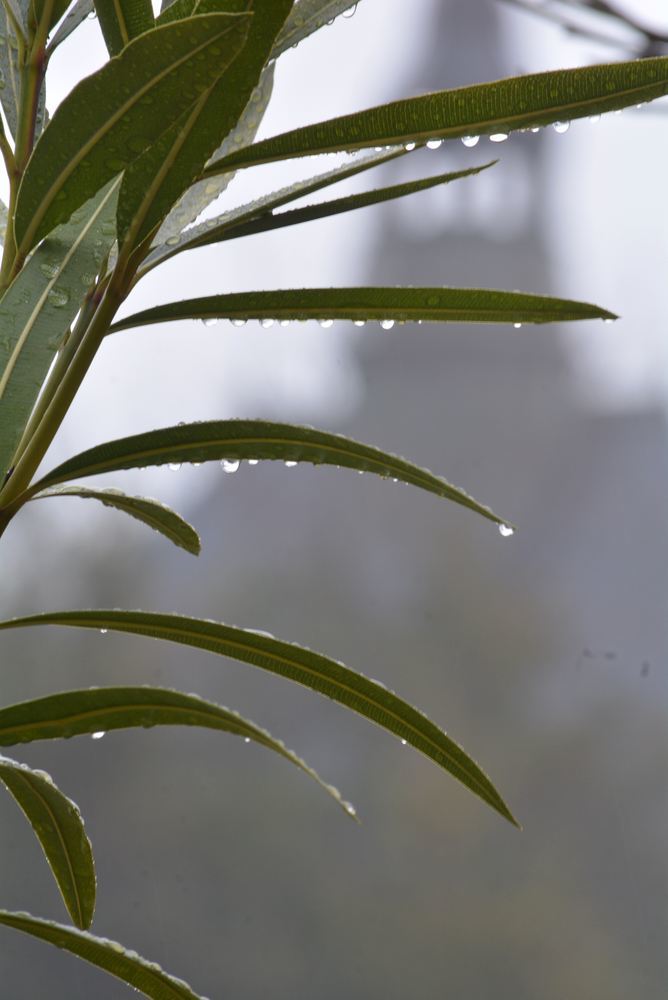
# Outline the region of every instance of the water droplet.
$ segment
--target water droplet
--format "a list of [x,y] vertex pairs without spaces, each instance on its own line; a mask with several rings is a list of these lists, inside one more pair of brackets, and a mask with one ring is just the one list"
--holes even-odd
[[260,321],[260,326],[266,329],[271,328],[274,324],[274,320],[270,318],[265,318]]
[[461,139],[462,144],[467,148],[471,148],[475,147],[478,143],[480,138],[479,136],[463,136]]
[[98,731],[91,734],[91,738],[95,740],[98,740],[102,738],[106,735],[106,731]]
[[342,804],[346,812],[352,817],[356,817],[357,813],[355,808],[351,803],[347,801],[343,801]]
[[246,319],[236,318],[238,319],[233,319],[231,320],[231,324],[235,327],[242,327],[246,324],[247,320]]
[[536,134],[540,132],[541,131],[541,127],[539,126],[535,126],[530,129],[531,134]]
[[513,324],[513,326],[515,329],[519,329],[522,327],[522,323],[518,322],[517,322]]
[[350,18],[354,16],[356,12],[358,4],[356,3],[347,10],[343,12],[342,17],[346,18]]
[[202,320],[202,324],[206,327],[211,327],[218,322],[218,317],[210,317]]
[[390,330],[395,324],[395,320],[391,319],[380,320],[380,326],[385,330]]
[[248,459],[248,463],[246,463],[250,466],[255,466],[259,464],[259,460],[257,459]]
[[414,142],[407,142],[404,147],[406,151],[413,151],[416,147],[416,143]]
[[296,466],[298,464],[297,461],[291,460],[286,460],[284,464],[286,468],[292,468]]
[[553,127],[554,131],[560,134],[567,132],[570,126],[570,121],[559,121],[553,123]]
[[442,139],[429,139],[426,144],[427,148],[431,150],[438,149],[442,144]]
[[506,524],[500,524],[498,527],[499,533],[504,537],[509,537],[514,535],[514,528]]
[[174,472],[178,472],[181,468],[181,463],[169,463],[168,466],[169,470]]
[[358,327],[362,327],[366,325],[366,321],[364,320],[356,320],[352,322],[354,322],[354,326]]
[[49,290],[47,297],[53,306],[57,308],[61,308],[68,304],[70,298],[69,293],[67,290],[55,286]]
[[330,328],[333,325],[334,321],[333,319],[321,319],[323,320],[319,320],[319,325],[324,329]]
[[407,740],[405,739],[401,739],[401,744],[402,746],[406,746],[407,744]]
[[245,737],[244,739],[244,743],[248,744],[251,742],[251,738],[249,737]]
[[609,318],[605,318],[603,322],[607,325],[611,324],[614,322],[613,319]]
[[224,472],[228,474],[234,473],[239,469],[240,465],[240,461],[237,459],[223,459],[221,462],[221,466]]
[[39,265],[39,269],[48,279],[52,279],[57,277],[59,273],[59,269],[58,265],[48,263],[44,262]]
[[285,328],[289,326],[291,321],[289,319],[286,319],[279,321],[279,326],[283,328]]
[[103,635],[107,634],[109,629],[103,628],[101,629],[100,630],[100,634]]
[[509,138],[507,133],[499,132],[501,133],[494,133],[489,136],[490,141],[497,143],[505,141]]

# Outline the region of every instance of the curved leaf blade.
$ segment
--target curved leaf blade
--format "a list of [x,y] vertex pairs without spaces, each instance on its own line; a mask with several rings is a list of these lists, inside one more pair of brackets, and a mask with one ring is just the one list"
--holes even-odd
[[54,356],[61,345],[80,307],[84,291],[93,282],[106,253],[113,243],[115,235],[114,217],[119,184],[118,180],[110,183],[40,245],[11,284],[0,301],[0,478],[4,478]]
[[155,963],[147,961],[117,942],[95,936],[84,930],[78,930],[50,921],[37,918],[25,913],[0,910],[0,924],[21,931],[69,952],[107,972],[133,987],[151,1000],[202,1000],[186,983],[167,974]]
[[453,776],[514,825],[518,825],[508,807],[490,780],[475,761],[427,717],[378,683],[319,653],[266,635],[209,621],[180,616],[136,611],[78,610],[34,615],[0,622],[0,630],[37,625],[55,625],[130,633],[190,646],[235,659],[283,677],[328,697],[371,721],[410,744]]
[[354,807],[343,799],[337,789],[327,783],[307,764],[281,741],[237,712],[194,695],[150,686],[137,687],[123,686],[69,691],[5,707],[0,709],[0,746],[8,746],[49,739],[69,738],[73,736],[133,728],[150,728],[158,726],[188,726],[228,733],[256,743],[282,757],[305,773],[325,790],[349,816],[356,816]]
[[201,548],[200,538],[194,528],[177,513],[159,501],[145,497],[130,496],[119,490],[111,489],[93,489],[80,486],[68,486],[48,489],[36,494],[30,499],[37,500],[52,497],[64,497],[71,496],[83,499],[94,499],[106,506],[126,513],[164,536],[177,546],[194,555],[199,555]]
[[267,139],[210,164],[203,173],[208,176],[222,170],[236,169],[287,158],[390,144],[421,142],[436,138],[449,139],[471,135],[509,132],[609,112],[661,97],[668,93],[668,57],[663,56],[606,65],[599,65],[527,75],[409,98],[297,129]]
[[0,778],[28,819],[46,857],[71,918],[78,928],[84,929],[90,926],[95,908],[96,878],[91,845],[86,833],[78,807],[59,790],[46,772],[34,769],[0,755]]
[[354,0],[300,0],[293,9],[277,39],[271,54],[272,58],[276,59],[288,49],[297,45],[303,40],[322,27],[328,24],[335,18],[346,11],[359,6]]
[[217,77],[222,46],[235,45],[240,35],[245,35],[250,17],[243,15],[213,14],[198,16],[156,28],[134,39],[121,53],[75,87],[57,109],[49,125],[36,145],[19,189],[15,221],[16,241],[24,255],[40,240],[160,137],[199,97]]
[[189,462],[263,460],[304,462],[341,466],[398,480],[459,504],[500,525],[508,523],[464,492],[440,477],[403,459],[344,437],[301,426],[258,420],[226,420],[182,424],[107,442],[79,454],[57,467],[31,488],[30,494],[72,479],[140,467]]
[[110,56],[116,56],[134,38],[153,28],[155,24],[152,7],[149,0],[95,0],[95,8],[102,33]]
[[481,289],[389,287],[312,288],[235,293],[202,297],[155,306],[123,318],[112,325],[109,332],[116,332],[138,326],[188,319],[258,319],[305,321],[326,319],[359,321],[392,320],[399,322],[517,323],[530,324],[595,319],[617,319],[616,315],[595,305],[571,300],[523,293]]
[[53,51],[75,31],[85,20],[89,15],[95,13],[95,9],[93,0],[77,0],[74,4],[61,23],[47,46],[47,55],[49,58]]

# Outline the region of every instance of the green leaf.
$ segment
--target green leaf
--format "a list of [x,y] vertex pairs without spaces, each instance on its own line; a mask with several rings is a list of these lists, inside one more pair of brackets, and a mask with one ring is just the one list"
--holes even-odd
[[248,26],[248,16],[214,14],[199,16],[151,30],[132,41],[119,56],[79,83],[58,107],[49,126],[35,146],[20,187],[16,211],[15,230],[20,252],[24,254],[146,149],[205,92],[219,73],[219,60],[230,45],[233,49]]
[[48,35],[52,29],[60,20],[69,5],[70,0],[30,0],[31,15],[34,20],[35,25],[41,25],[42,21],[46,19],[46,34]]
[[83,293],[94,279],[105,253],[113,243],[115,232],[114,217],[119,184],[117,179],[100,192],[41,244],[9,287],[0,301],[0,464],[0,479],[6,473],[52,361],[80,307]]
[[113,56],[121,52],[132,39],[150,30],[155,24],[152,7],[150,0],[95,0],[95,9],[109,54]]
[[[285,187],[205,221],[182,232],[183,226],[188,223],[178,218],[177,224],[168,229],[169,217],[157,237],[163,242],[147,256],[142,273],[183,250],[191,249],[218,241],[218,234],[270,213],[279,207],[372,168],[406,154],[406,150],[402,147],[391,151],[356,157],[353,161],[311,178]],[[214,184],[217,179],[232,178],[232,174],[223,174],[200,185]],[[212,186],[212,197],[216,197],[215,190]]]
[[228,48],[226,59],[220,59],[218,76],[190,109],[153,145],[126,170],[120,194],[117,217],[119,242],[123,242],[131,231],[131,245],[136,246],[162,221],[191,184],[198,179],[204,166],[229,132],[236,126],[259,80],[274,39],[294,0],[255,0],[248,35],[235,47]]
[[293,9],[280,34],[277,39],[271,54],[275,60],[288,49],[299,44],[303,40],[347,10],[352,10],[360,4],[354,0],[300,0]]
[[96,879],[92,851],[78,807],[59,790],[46,772],[34,769],[0,755],[0,779],[11,793],[32,826],[54,876],[69,914],[77,927],[86,929],[91,924],[95,907]]
[[16,32],[20,37],[24,44],[27,44],[28,34],[27,22],[31,4],[29,0],[2,0],[1,6],[8,15],[8,23],[12,24]]
[[0,747],[50,739],[69,738],[76,735],[105,733],[112,730],[161,726],[190,726],[226,732],[257,743],[281,756],[304,772],[324,789],[348,815],[355,817],[354,806],[343,800],[337,789],[323,781],[317,773],[283,743],[238,713],[192,694],[149,686],[137,687],[124,686],[87,689],[63,692],[0,709]]
[[209,621],[179,616],[135,611],[79,610],[36,615],[0,622],[0,630],[36,625],[57,625],[93,629],[104,629],[146,636],[194,647],[239,660],[294,681],[326,696],[361,715],[410,744],[452,775],[513,824],[518,825],[508,807],[483,771],[461,748],[424,715],[378,683],[320,654],[290,643],[280,641],[270,636]]
[[664,56],[608,65],[599,65],[527,75],[409,98],[290,131],[265,140],[213,163],[203,172],[206,177],[222,170],[236,169],[287,158],[389,144],[421,142],[436,138],[449,139],[471,135],[510,132],[612,111],[660,97],[668,93],[668,57]]
[[[233,172],[218,174],[216,177],[194,183],[187,189],[165,219],[158,232],[155,241],[158,250],[170,249],[174,240],[179,239],[183,230],[197,219],[213,200],[224,192],[235,176]],[[272,94],[274,77],[274,63],[264,69],[237,124],[223,141],[214,154],[218,158],[242,146],[249,145],[253,140],[261,122]]]
[[55,49],[78,28],[80,24],[84,22],[89,15],[95,13],[95,9],[93,0],[76,0],[76,1],[56,30],[47,47],[47,56],[50,56]]
[[121,319],[111,326],[110,333],[138,326],[188,319],[208,319],[332,320],[416,322],[535,323],[559,322],[590,319],[616,319],[615,314],[588,303],[516,292],[478,289],[391,287],[352,288],[313,288],[235,293],[197,298],[155,306]]
[[200,539],[194,528],[178,514],[162,503],[151,498],[130,496],[116,489],[92,489],[76,486],[47,489],[31,498],[35,500],[51,497],[71,496],[99,501],[107,506],[124,512],[159,532],[176,545],[195,555],[200,553]]
[[37,918],[25,913],[0,910],[0,925],[10,927],[52,944],[77,956],[118,978],[153,1000],[203,1000],[182,980],[171,977],[155,963],[147,961],[115,941],[95,936],[86,931],[78,930],[50,921]]
[[499,525],[508,523],[468,495],[432,473],[400,458],[341,436],[294,425],[256,420],[228,420],[181,424],[105,443],[75,456],[53,470],[31,488],[24,498],[42,489],[76,478],[133,468],[187,462],[261,460],[306,462],[344,467],[395,479],[420,488],[466,507]]
[[[15,33],[4,4],[0,3],[0,81],[5,82],[0,92],[0,100],[11,135],[16,138],[18,126],[21,79],[21,70],[18,63],[18,47]],[[43,81],[39,93],[35,124],[35,135],[39,136],[45,124],[45,86]],[[29,0],[21,0],[20,4],[13,6],[19,22],[24,28],[30,7]]]
[[[277,214],[268,212],[242,223],[231,226],[225,224],[221,227],[211,227],[199,238],[195,237],[194,245],[199,246],[226,241],[290,226],[311,222],[399,198],[422,191],[466,177],[478,174],[499,162],[495,160],[482,166],[443,174],[416,181],[399,184],[368,192],[348,196],[295,209]],[[187,241],[188,249],[193,247],[193,238]]]

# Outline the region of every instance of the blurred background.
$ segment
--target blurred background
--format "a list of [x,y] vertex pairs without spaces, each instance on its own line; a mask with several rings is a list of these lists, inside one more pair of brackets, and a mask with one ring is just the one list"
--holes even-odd
[[[401,454],[447,477],[520,527],[510,540],[472,513],[401,485],[343,471],[263,464],[227,475],[216,465],[106,477],[104,484],[162,497],[191,519],[203,537],[198,561],[125,517],[72,499],[33,505],[3,538],[3,617],[49,608],[124,606],[188,613],[272,632],[322,651],[380,680],[442,724],[489,772],[525,827],[518,833],[427,760],[330,702],[241,664],[143,639],[53,630],[2,634],[3,704],[89,684],[152,683],[198,693],[237,709],[283,739],[355,803],[363,825],[352,824],[299,772],[258,748],[219,734],[176,729],[132,732],[25,747],[16,756],[47,771],[81,806],[97,857],[100,896],[94,929],[158,961],[210,999],[427,1000],[443,996],[503,1000],[658,1000],[666,997],[668,911],[667,820],[668,369],[665,168],[667,107],[658,103],[556,131],[511,136],[503,145],[447,143],[366,176],[340,192],[501,159],[483,175],[353,215],[198,251],[156,270],[127,305],[129,312],[158,301],[234,289],[365,283],[487,286],[584,298],[621,314],[619,323],[521,328],[448,326],[259,328],[182,323],[109,337],[47,463],[106,439],[183,420],[249,415],[310,423]],[[263,135],[403,96],[527,72],[667,51],[668,17],[660,0],[618,4],[644,31],[564,2],[544,5],[473,0],[362,0],[352,18],[341,18],[280,60]],[[63,953],[4,930],[0,946],[1,995],[9,1000],[122,1000],[131,990]],[[2,906],[66,920],[45,862],[11,799],[0,800]],[[104,57],[92,21],[55,64],[49,105]],[[230,206],[324,165],[265,167],[237,177],[224,198]]]

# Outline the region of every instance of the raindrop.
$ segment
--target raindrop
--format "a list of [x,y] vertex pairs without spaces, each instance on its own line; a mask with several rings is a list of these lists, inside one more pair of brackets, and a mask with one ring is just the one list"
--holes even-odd
[[334,321],[333,319],[321,319],[323,320],[319,320],[319,325],[324,329],[330,328],[333,325]]
[[611,324],[614,322],[613,319],[609,318],[605,318],[603,322],[607,325]]
[[242,327],[246,324],[247,320],[246,319],[236,318],[238,319],[233,319],[231,320],[231,324],[235,327]]
[[532,134],[536,134],[540,132],[541,130],[540,126],[536,126],[531,128],[530,131]]
[[478,143],[480,138],[479,136],[463,136],[461,139],[462,144],[467,148],[471,148],[475,147]]
[[279,322],[279,326],[283,328],[287,328],[290,324],[290,320],[288,319],[284,319]]
[[357,327],[361,327],[365,326],[366,322],[365,320],[355,320],[354,322],[353,320],[353,325]]
[[100,634],[103,635],[107,634],[109,629],[103,628],[101,629],[100,630]]
[[65,307],[69,301],[69,293],[64,289],[63,289],[56,286],[49,290],[47,297],[50,302],[57,308]]
[[259,460],[257,459],[248,459],[248,465],[251,466],[255,466],[259,464]]
[[357,8],[357,2],[347,10],[343,12],[342,17],[346,18],[350,18],[354,16],[356,12]]
[[499,133],[494,133],[489,136],[491,142],[499,143],[508,140],[508,134],[501,132]]
[[91,738],[95,740],[98,740],[102,738],[106,735],[106,731],[98,731],[91,734]]
[[570,126],[570,121],[559,121],[553,123],[553,127],[554,131],[560,134],[567,132]]
[[59,273],[59,269],[58,265],[53,264],[49,264],[45,262],[39,265],[39,269],[46,278],[52,279],[57,277]]
[[174,472],[178,472],[181,468],[181,463],[169,463],[168,466],[169,470]]
[[221,462],[221,466],[224,472],[228,474],[234,473],[239,469],[240,465],[240,461],[237,459],[229,460],[224,458]]
[[250,737],[245,737],[244,739],[244,743],[248,744],[248,743],[252,742],[251,741]]
[[296,466],[298,464],[297,461],[291,460],[286,460],[284,464],[286,468],[292,468]]
[[218,322],[218,318],[210,317],[212,318],[207,318],[202,320],[202,324],[206,327],[211,327]]
[[498,528],[500,534],[504,537],[509,537],[514,535],[514,528],[506,524],[500,524]]
[[405,739],[401,739],[401,744],[402,746],[406,746],[407,744],[407,740]]
[[517,322],[513,324],[513,326],[515,329],[519,329],[522,327],[522,323],[518,322]]
[[343,806],[346,812],[352,817],[356,817],[357,813],[355,807],[349,802],[343,800]]
[[410,143],[406,143],[404,147],[406,151],[413,151],[416,147],[416,143],[414,142],[408,142]]
[[261,327],[266,329],[271,328],[274,324],[274,320],[271,318],[263,318],[260,322]]
[[427,148],[431,150],[438,149],[442,144],[442,139],[429,139],[426,144]]
[[380,320],[380,326],[385,330],[390,330],[395,324],[395,320],[391,319]]

